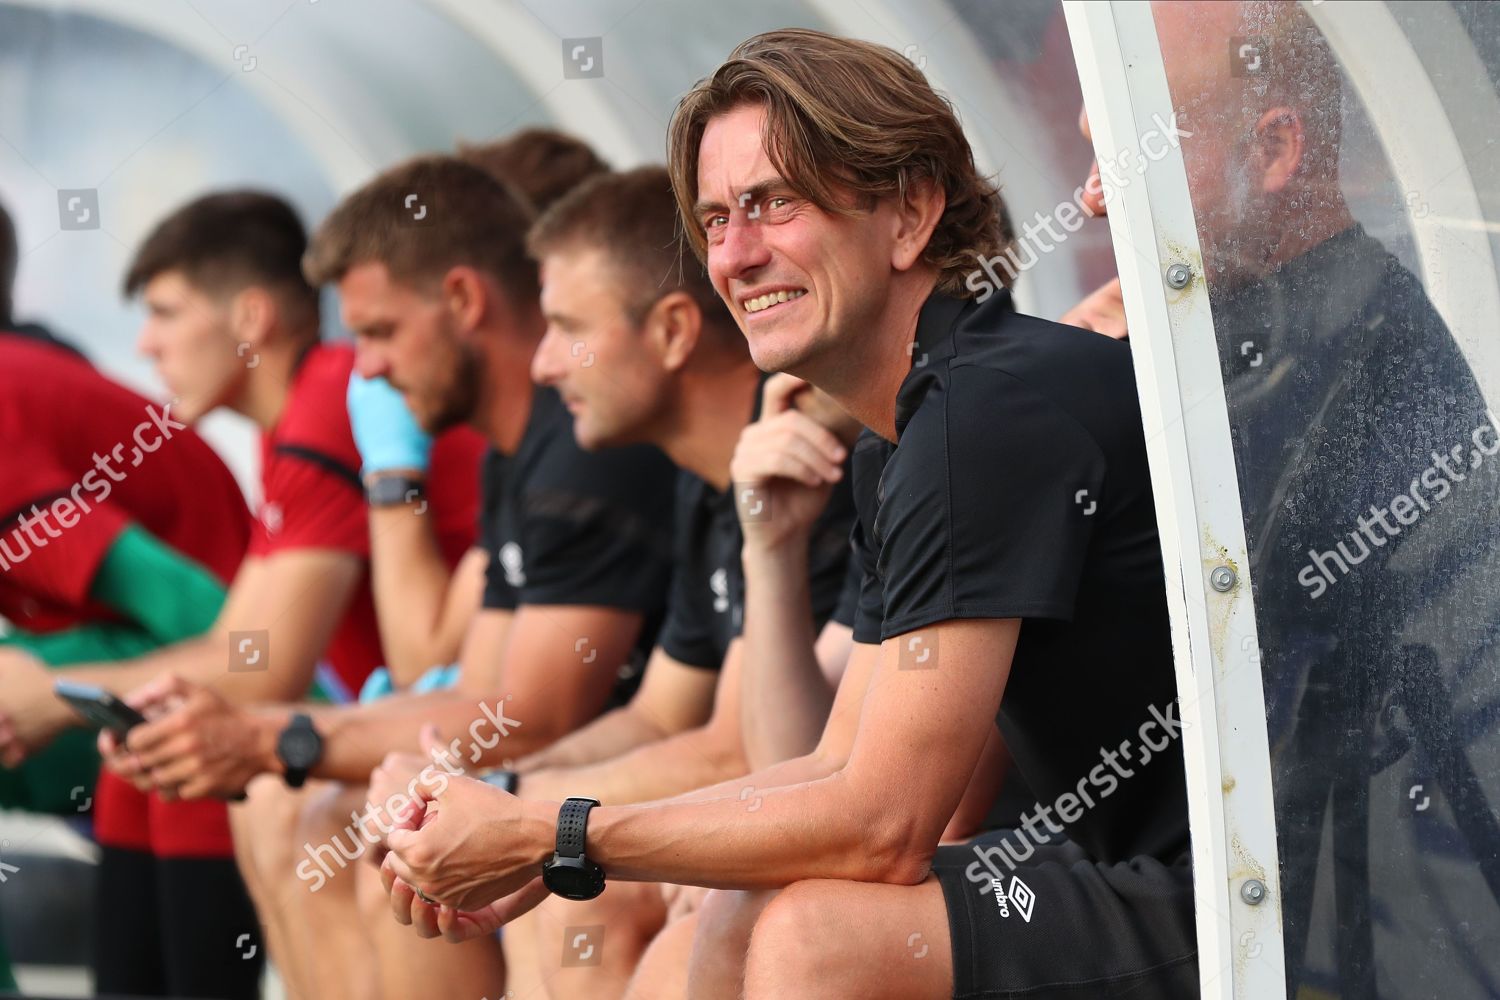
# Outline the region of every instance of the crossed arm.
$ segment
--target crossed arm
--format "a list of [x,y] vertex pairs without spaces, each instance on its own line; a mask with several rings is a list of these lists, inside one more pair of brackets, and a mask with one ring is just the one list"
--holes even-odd
[[[900,670],[897,638],[855,651],[822,741],[812,753],[676,799],[631,806],[601,806],[591,816],[587,850],[612,878],[730,888],[774,888],[812,877],[913,884],[925,878],[940,834],[962,796],[988,734],[1007,679],[1021,623],[1011,620],[953,620],[922,629],[942,651],[933,669]],[[419,818],[388,835],[390,874],[461,910],[474,910],[529,884],[553,849],[558,802],[526,802],[477,782],[455,779],[418,787],[420,798],[439,803],[435,820],[416,829]],[[855,721],[844,690],[864,688]],[[754,787],[754,802],[741,797],[745,786]]]

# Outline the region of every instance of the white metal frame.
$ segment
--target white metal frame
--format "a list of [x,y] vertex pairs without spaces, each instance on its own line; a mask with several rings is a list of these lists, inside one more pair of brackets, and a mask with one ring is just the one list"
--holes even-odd
[[[1281,997],[1286,996],[1278,864],[1266,722],[1243,522],[1219,357],[1181,151],[1174,145],[1116,192],[1108,216],[1126,307],[1165,564],[1187,773],[1201,985],[1203,997]],[[1097,154],[1102,159],[1127,148],[1139,152],[1139,136],[1171,118],[1172,107],[1150,5],[1144,2],[1064,0],[1064,9]],[[1179,291],[1168,287],[1164,274],[1173,263],[1191,268],[1191,282]],[[1220,567],[1233,571],[1237,583],[1224,594],[1212,588],[1209,576]],[[1258,906],[1245,902],[1240,891],[1251,878],[1264,884],[1267,894]]]

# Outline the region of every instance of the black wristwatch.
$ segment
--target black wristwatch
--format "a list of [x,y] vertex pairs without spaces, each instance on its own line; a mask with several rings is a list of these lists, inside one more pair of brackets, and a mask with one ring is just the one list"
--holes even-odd
[[506,769],[491,769],[481,773],[478,779],[485,783],[501,789],[506,792],[513,795],[517,793],[520,777],[515,771]]
[[595,898],[603,892],[605,887],[605,875],[601,867],[584,856],[588,811],[600,804],[597,800],[571,796],[561,806],[558,823],[556,849],[552,858],[543,864],[543,882],[552,893],[567,899],[582,901]]
[[277,756],[285,768],[284,778],[287,785],[295,789],[303,786],[312,768],[316,766],[323,754],[323,740],[312,724],[310,716],[300,713],[293,716],[291,721],[278,738],[276,749]]
[[425,479],[399,474],[378,474],[366,482],[365,491],[368,504],[372,507],[388,507],[419,502],[425,499]]

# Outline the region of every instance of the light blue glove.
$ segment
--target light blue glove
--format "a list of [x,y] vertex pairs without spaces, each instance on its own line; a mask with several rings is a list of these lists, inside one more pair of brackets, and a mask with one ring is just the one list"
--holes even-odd
[[347,393],[347,405],[354,439],[361,456],[364,475],[394,469],[413,470],[424,474],[429,467],[432,439],[417,423],[400,393],[382,377],[367,380],[354,371],[351,375]]
[[[457,686],[461,671],[458,663],[430,668],[408,689],[411,693],[422,694],[453,689]],[[375,669],[367,678],[358,697],[359,704],[368,704],[396,693],[396,689],[387,668],[382,666]]]

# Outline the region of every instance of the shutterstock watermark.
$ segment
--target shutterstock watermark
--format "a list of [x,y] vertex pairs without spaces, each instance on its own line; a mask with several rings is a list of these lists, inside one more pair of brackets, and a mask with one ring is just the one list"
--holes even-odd
[[[1333,549],[1321,551],[1311,547],[1308,551],[1309,560],[1298,574],[1298,582],[1316,599],[1391,539],[1401,534],[1403,526],[1410,527],[1453,492],[1455,483],[1465,481],[1468,473],[1479,468],[1485,459],[1500,453],[1500,425],[1492,413],[1486,413],[1487,422],[1479,425],[1470,434],[1471,449],[1466,464],[1463,455],[1465,445],[1455,445],[1446,452],[1431,451],[1431,464],[1419,475],[1413,478],[1407,490],[1398,494],[1384,507],[1371,506],[1369,515],[1361,515],[1356,519],[1357,529],[1347,534],[1358,550],[1358,556],[1341,539]],[[1392,524],[1386,516],[1391,514],[1398,523]]]
[[[341,833],[348,843],[347,851],[340,833],[315,847],[309,842],[304,843],[305,858],[295,867],[299,880],[312,883],[310,892],[317,892],[337,874],[332,865],[341,871],[361,857],[369,847],[379,843],[381,836],[394,830],[394,820],[416,801],[418,784],[431,784],[438,795],[447,789],[449,777],[465,774],[465,767],[453,761],[466,759],[460,749],[462,740],[455,738],[448,746],[433,748],[430,755],[433,761],[408,783],[405,791],[392,794],[382,805],[368,804],[362,814],[358,811],[351,812],[351,821]],[[483,716],[472,723],[469,729],[468,763],[479,763],[485,750],[492,749],[515,728],[520,728],[521,722],[505,716],[500,701],[493,708],[482,702],[479,706]],[[370,823],[379,828],[380,834],[371,831]],[[485,733],[486,728],[493,728],[494,733]]]
[[1065,832],[1051,817],[1054,812],[1064,823],[1072,823],[1117,791],[1121,784],[1179,741],[1184,726],[1173,700],[1163,709],[1150,705],[1149,718],[1138,727],[1136,744],[1124,739],[1117,748],[1099,748],[1100,762],[1078,781],[1075,789],[1059,794],[1051,804],[1038,803],[1023,815],[1015,836],[992,844],[973,844],[978,860],[968,865],[964,873],[981,894],[994,894],[1004,916],[1008,916],[1013,903],[1028,923],[1035,900],[1025,883],[1013,878],[1007,893],[1004,875],[1034,856],[1037,845]]
[[979,267],[967,276],[965,285],[981,303],[998,289],[1014,283],[1018,276],[1033,267],[1043,255],[1052,251],[1095,214],[1085,203],[1084,196],[1101,197],[1107,207],[1128,183],[1132,175],[1142,175],[1149,164],[1158,161],[1179,145],[1180,137],[1191,137],[1193,133],[1181,128],[1174,113],[1169,121],[1163,121],[1159,115],[1153,116],[1154,127],[1142,133],[1135,148],[1125,148],[1114,156],[1098,161],[1098,171],[1090,175],[1087,183],[1075,189],[1071,200],[1061,202],[1049,213],[1038,212],[1024,225],[1011,247],[999,255],[987,257],[975,252]]
[[[61,537],[63,531],[74,526],[97,505],[106,502],[117,484],[125,480],[129,471],[139,467],[147,455],[154,453],[178,431],[187,430],[189,426],[171,418],[169,404],[159,408],[148,404],[146,410],[147,418],[134,428],[131,436],[134,446],[127,441],[116,444],[106,456],[96,452],[91,456],[94,466],[67,491],[44,505],[34,502],[29,513],[21,512],[15,527],[0,536],[0,571],[5,571],[25,561],[37,549],[45,548],[51,540]],[[126,448],[131,448],[128,463],[124,455]]]

